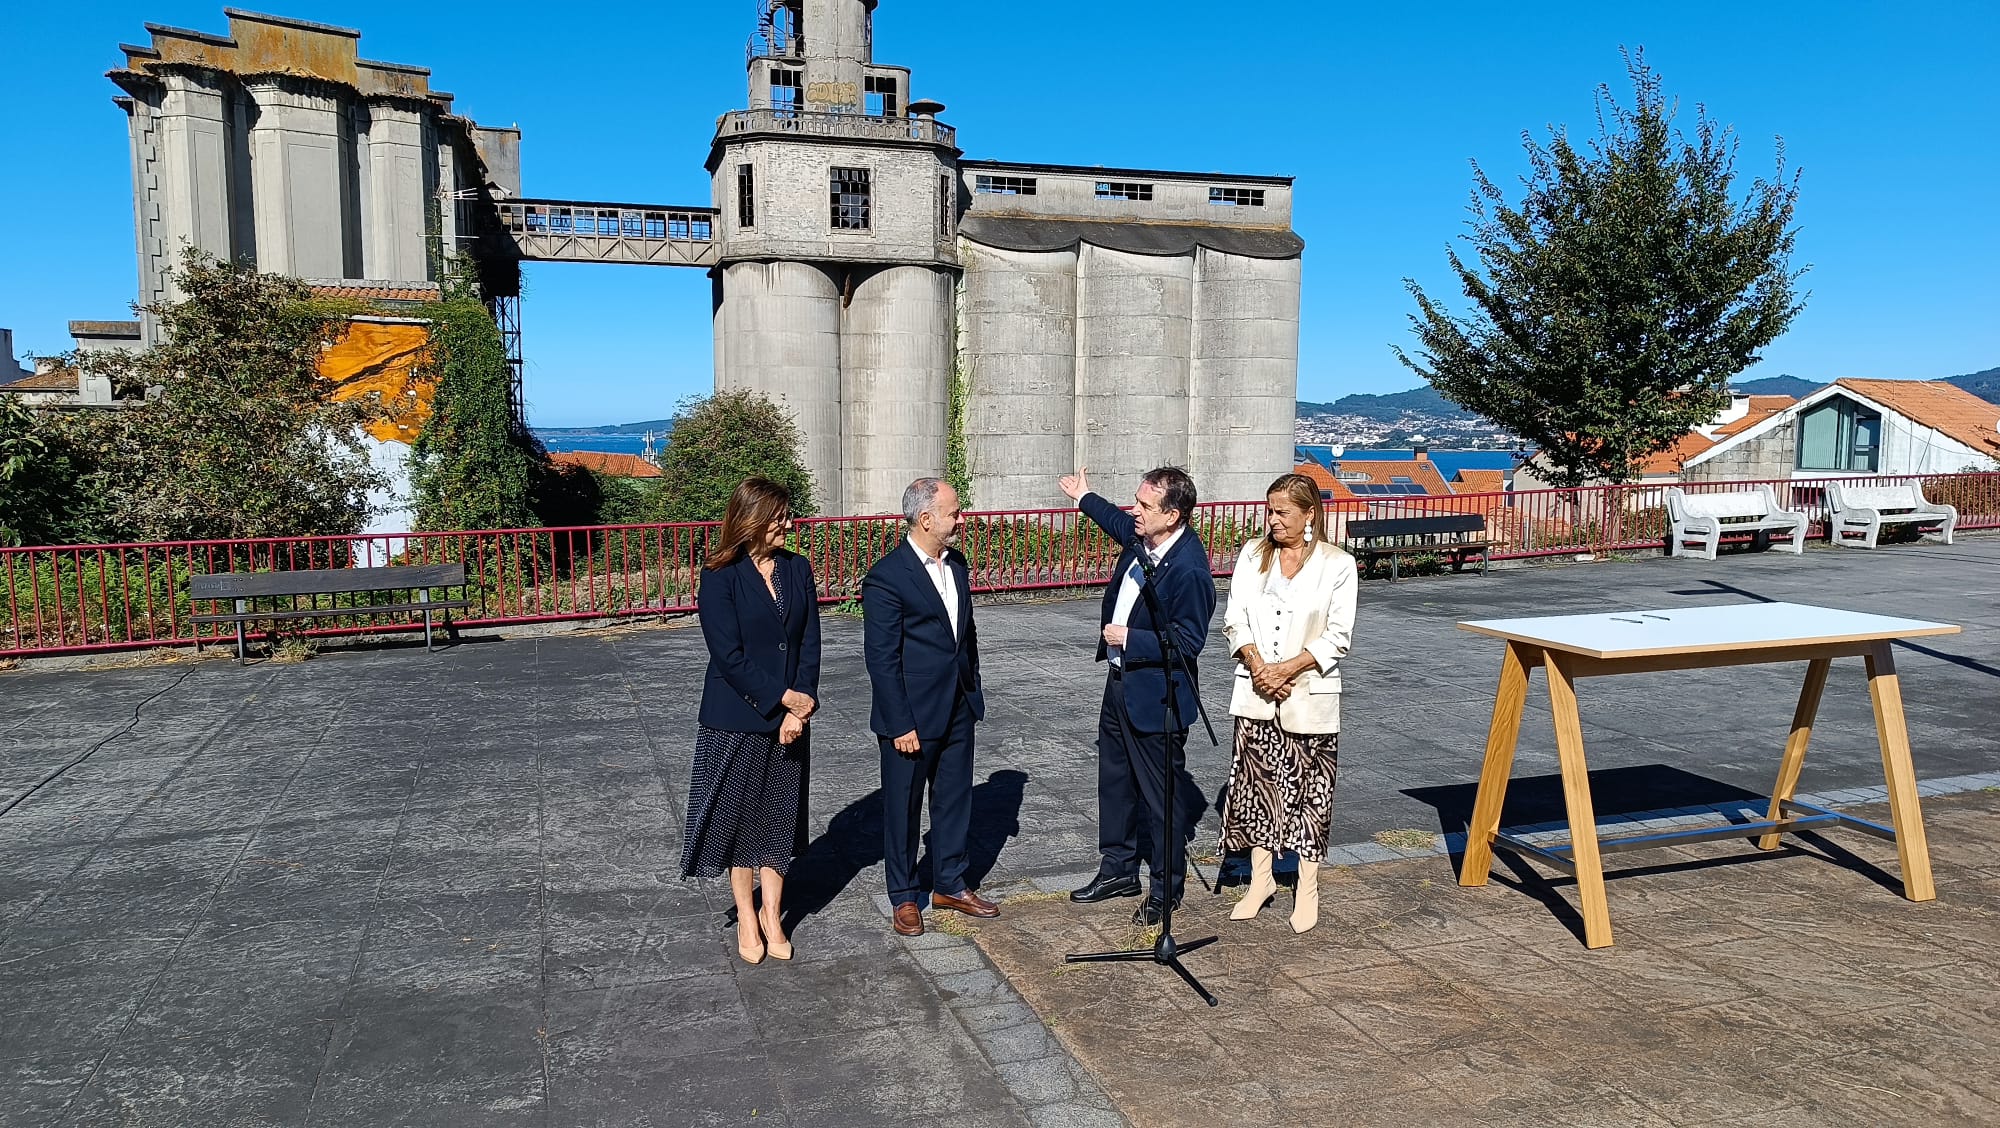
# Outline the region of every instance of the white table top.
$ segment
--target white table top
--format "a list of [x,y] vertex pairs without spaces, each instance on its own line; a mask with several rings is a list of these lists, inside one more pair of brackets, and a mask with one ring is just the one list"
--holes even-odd
[[1772,602],[1462,622],[1456,625],[1467,631],[1597,658],[1616,658],[1780,647],[1808,644],[1891,639],[1959,633],[1960,626],[1815,606]]

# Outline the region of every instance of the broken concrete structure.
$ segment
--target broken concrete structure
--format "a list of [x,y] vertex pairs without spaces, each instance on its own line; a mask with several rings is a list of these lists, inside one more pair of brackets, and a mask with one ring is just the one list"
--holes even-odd
[[168,299],[166,276],[182,243],[325,284],[377,289],[435,283],[445,256],[470,254],[518,363],[518,263],[527,259],[706,268],[712,278],[715,387],[757,389],[788,408],[800,423],[822,513],[890,513],[911,478],[946,473],[957,448],[980,508],[1053,504],[1052,475],[1081,464],[1121,496],[1144,469],[1173,462],[1191,470],[1206,498],[1250,499],[1292,465],[1302,242],[1292,230],[1290,178],[965,160],[939,103],[911,98],[912,71],[873,59],[875,0],[758,0],[759,23],[747,54],[748,108],[721,116],[708,153],[712,205],[697,207],[536,199],[520,196],[520,135],[459,118],[422,68],[359,59],[357,31],[228,9],[228,37],[150,25],[151,46],[125,46],[126,67],[113,73],[130,116],[142,304]]

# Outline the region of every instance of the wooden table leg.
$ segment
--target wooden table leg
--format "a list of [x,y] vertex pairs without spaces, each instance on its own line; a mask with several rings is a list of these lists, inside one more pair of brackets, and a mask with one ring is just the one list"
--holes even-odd
[[1490,875],[1493,835],[1497,831],[1514,758],[1529,683],[1531,660],[1540,661],[1523,643],[1509,642],[1504,653],[1481,774],[1467,833],[1459,880],[1460,886],[1484,886]]
[[1922,817],[1891,641],[1875,642],[1865,661],[1896,839],[1907,899],[1920,902],[1934,899],[1935,895],[1926,835]]
[[[1790,733],[1766,818],[1773,820],[1781,818],[1783,802],[1794,796],[1817,711],[1830,668],[1830,659],[1821,658],[1810,661],[1805,681],[1798,700]],[[1758,839],[1758,848],[1765,850],[1775,850],[1780,842],[1780,833],[1774,831]]]
[[1613,942],[1581,728],[1573,681],[1564,666],[1565,656],[1548,651],[1545,663],[1571,839],[1571,851],[1584,921],[1586,947],[1593,949],[1611,946]]

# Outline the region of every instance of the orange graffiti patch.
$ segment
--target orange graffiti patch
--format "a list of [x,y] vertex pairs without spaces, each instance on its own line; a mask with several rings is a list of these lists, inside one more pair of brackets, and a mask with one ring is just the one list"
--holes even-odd
[[363,425],[366,431],[377,440],[412,444],[431,414],[435,382],[419,376],[429,341],[428,323],[351,321],[342,337],[322,354],[318,371],[334,384],[332,398],[337,402],[370,401],[379,407],[380,414]]

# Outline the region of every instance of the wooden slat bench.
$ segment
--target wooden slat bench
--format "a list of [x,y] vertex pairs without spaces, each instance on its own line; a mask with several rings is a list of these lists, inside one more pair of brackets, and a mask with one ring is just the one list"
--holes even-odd
[[[431,599],[432,590],[465,587],[468,576],[463,562],[429,565],[215,573],[189,577],[191,599],[234,602],[234,613],[195,614],[194,624],[234,623],[238,661],[245,659],[245,623],[412,613],[422,613],[426,650],[432,649],[434,614],[443,613],[445,629],[450,630],[450,611],[474,606],[470,599]],[[408,601],[381,605],[256,609],[250,606],[253,600],[377,593],[384,592],[413,592]]]
[[1478,554],[1480,575],[1485,575],[1491,542],[1485,539],[1486,521],[1482,514],[1449,514],[1433,516],[1350,520],[1346,522],[1346,548],[1365,567],[1377,557],[1386,556],[1391,560],[1391,581],[1398,579],[1400,557],[1413,555],[1432,555],[1449,557],[1454,572],[1462,571],[1468,556]]

